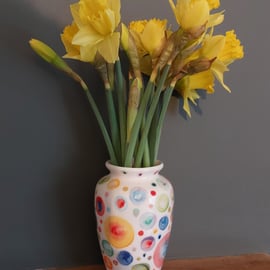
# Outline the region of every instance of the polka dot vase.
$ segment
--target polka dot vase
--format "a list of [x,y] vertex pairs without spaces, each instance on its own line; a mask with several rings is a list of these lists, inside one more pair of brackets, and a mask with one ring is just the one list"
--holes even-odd
[[110,172],[107,176],[103,177],[96,185],[95,198],[95,210],[97,221],[97,231],[104,264],[107,270],[158,270],[162,268],[168,245],[172,224],[172,214],[174,202],[174,197],[173,188],[170,182],[159,173],[163,167],[163,162],[156,166],[144,168],[128,168],[115,166],[106,161],[106,166]]

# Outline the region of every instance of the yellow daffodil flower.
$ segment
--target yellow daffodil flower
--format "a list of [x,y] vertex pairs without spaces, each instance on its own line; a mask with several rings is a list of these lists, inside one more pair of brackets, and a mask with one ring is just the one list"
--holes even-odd
[[139,51],[144,51],[151,55],[151,56],[156,53],[160,51],[163,46],[165,41],[165,37],[167,22],[167,20],[152,19],[148,21],[147,20],[139,21],[134,21],[130,23],[129,28],[133,34],[134,38],[139,49]]
[[[79,31],[75,31],[75,26],[65,29],[62,39],[67,50],[66,58],[67,57],[79,59],[82,61],[93,62],[97,52],[109,63],[114,63],[118,58],[118,54],[120,34],[115,31],[120,21],[120,0],[80,0],[79,2],[71,5],[70,7],[74,22]],[[77,55],[78,47],[80,51],[80,56]]]
[[225,36],[218,35],[206,38],[202,47],[202,48],[195,52],[190,59],[197,57],[202,56],[210,58],[212,57],[216,57],[209,70],[192,75],[187,75],[177,83],[175,88],[179,94],[183,97],[184,103],[183,108],[189,116],[191,116],[189,102],[190,101],[194,104],[196,104],[196,99],[199,99],[199,95],[197,94],[196,89],[203,89],[207,91],[207,93],[214,93],[214,83],[215,77],[227,91],[231,92],[230,88],[224,83],[223,76],[224,72],[228,71],[228,65],[234,62],[235,60],[243,58],[244,54],[243,47],[240,43],[240,40],[238,40],[233,30],[226,32]]
[[199,28],[208,22],[209,18],[209,12],[210,10],[209,5],[207,0],[177,0],[176,6],[173,0],[169,0],[170,5],[173,11],[177,21],[184,31],[187,31]]
[[168,32],[166,28],[167,28],[167,20],[162,20],[154,18],[149,20],[144,20],[132,21],[129,25],[129,31],[132,36],[137,48],[139,58],[140,62],[140,68],[142,72],[148,75],[151,73],[153,65],[154,65],[160,55],[161,52],[167,39]]

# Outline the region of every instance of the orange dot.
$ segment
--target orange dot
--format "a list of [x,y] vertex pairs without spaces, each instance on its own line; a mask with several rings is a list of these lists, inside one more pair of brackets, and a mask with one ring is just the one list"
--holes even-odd
[[111,261],[108,256],[103,256],[103,260],[105,265],[107,269],[112,269],[113,267],[113,265]]
[[108,189],[112,190],[117,188],[117,186],[118,188],[120,184],[120,180],[116,178],[111,180],[110,180],[107,185]]

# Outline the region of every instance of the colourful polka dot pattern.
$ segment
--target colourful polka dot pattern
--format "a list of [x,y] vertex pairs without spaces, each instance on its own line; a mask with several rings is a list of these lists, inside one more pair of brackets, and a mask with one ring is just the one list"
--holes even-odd
[[168,244],[171,228],[174,199],[173,188],[169,181],[158,173],[163,168],[163,164],[148,168],[123,168],[111,165],[106,163],[107,168],[110,170],[110,174],[102,178],[98,183],[96,187],[95,198],[95,208],[97,220],[97,231],[105,267],[109,270],[160,270],[162,267]]

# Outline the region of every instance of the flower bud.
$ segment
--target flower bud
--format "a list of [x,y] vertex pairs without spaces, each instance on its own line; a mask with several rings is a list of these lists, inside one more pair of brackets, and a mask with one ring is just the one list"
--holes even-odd
[[30,39],[29,43],[32,49],[42,58],[46,61],[62,71],[63,71],[76,81],[80,83],[80,84],[84,90],[88,90],[87,86],[80,76],[70,68],[67,64],[54,50],[44,43],[39,40],[35,39]]
[[53,65],[59,69],[64,71],[66,72],[70,72],[70,68],[69,67],[63,59],[51,48],[46,44],[39,40],[35,39],[31,39],[29,42],[30,45],[33,50],[42,58],[49,63]]

